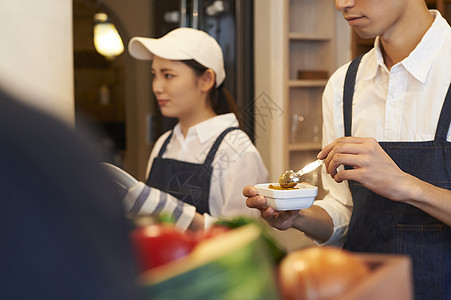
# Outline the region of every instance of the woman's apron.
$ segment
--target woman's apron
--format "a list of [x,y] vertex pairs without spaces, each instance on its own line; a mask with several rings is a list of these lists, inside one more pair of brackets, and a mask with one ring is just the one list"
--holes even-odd
[[[429,299],[434,300],[442,299],[451,300],[451,231],[449,227],[421,210],[408,204],[392,201],[376,194],[354,181],[349,181],[354,205],[349,227],[347,240],[344,246],[345,249],[358,252],[389,253],[406,254],[412,258],[414,277],[415,297],[419,300]],[[447,141],[447,134],[450,127],[451,115],[451,83],[440,116],[434,141],[421,142],[379,142],[381,146],[397,165],[405,172],[436,186],[447,189],[451,189],[451,143]],[[356,75],[361,56],[352,62],[349,68],[345,79],[343,104],[344,114],[345,136],[351,136],[352,120],[352,101]]]
[[172,137],[172,132],[165,141],[160,150],[158,156],[154,159],[150,173],[146,183],[149,186],[170,194],[178,199],[196,207],[197,212],[202,213],[210,213],[209,202],[209,198],[211,179],[213,168],[212,163],[219,147],[225,136],[231,131],[240,129],[236,127],[230,127],[222,132],[216,140],[210,150],[205,160],[202,164],[198,164],[175,160],[162,158],[168,144]]

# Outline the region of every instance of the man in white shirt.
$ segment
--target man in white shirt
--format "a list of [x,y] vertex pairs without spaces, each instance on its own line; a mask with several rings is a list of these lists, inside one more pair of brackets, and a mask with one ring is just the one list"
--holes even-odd
[[451,135],[449,130],[451,115],[451,45],[451,28],[436,10],[429,12],[423,0],[366,0],[342,1],[336,0],[336,6],[359,35],[365,38],[376,37],[375,47],[361,59],[340,68],[330,79],[323,96],[323,149],[317,157],[326,160],[323,169],[323,184],[328,193],[327,197],[306,210],[286,212],[276,212],[271,208],[265,207],[266,201],[251,187],[246,187],[244,193],[248,198],[247,205],[260,210],[263,217],[273,226],[282,230],[292,227],[299,229],[320,242],[339,245],[354,251],[396,253],[408,254],[413,258],[416,298],[421,299],[451,299],[451,236],[449,228],[451,224]]

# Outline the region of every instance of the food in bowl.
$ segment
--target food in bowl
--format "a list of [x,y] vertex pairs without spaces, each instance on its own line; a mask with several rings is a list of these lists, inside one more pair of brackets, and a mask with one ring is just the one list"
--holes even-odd
[[270,189],[279,190],[291,190],[298,189],[300,188],[292,187],[283,187],[279,185],[275,185],[269,184],[268,188]]
[[309,208],[313,203],[318,192],[318,187],[307,184],[301,183],[297,185],[295,189],[284,189],[282,188],[278,189],[274,189],[270,188],[270,185],[280,187],[279,183],[266,183],[254,185],[260,195],[265,196],[267,201],[267,205],[277,210],[295,210]]

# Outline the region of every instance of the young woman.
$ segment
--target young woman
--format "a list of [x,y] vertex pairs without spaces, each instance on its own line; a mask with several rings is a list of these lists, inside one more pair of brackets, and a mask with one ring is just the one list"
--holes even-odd
[[[157,140],[149,160],[147,186],[153,188],[149,193],[164,195],[168,194],[184,203],[175,204],[172,213],[177,217],[183,213],[186,219],[184,226],[188,225],[194,229],[204,226],[210,217],[242,215],[252,213],[246,206],[241,192],[243,184],[251,185],[267,181],[268,173],[258,152],[246,134],[240,129],[233,100],[222,87],[225,77],[222,51],[216,40],[203,31],[190,28],[179,28],[158,39],[135,37],[130,41],[129,52],[135,59],[152,60],[153,89],[163,116],[178,118],[178,122],[174,129],[164,134]],[[167,197],[163,195],[164,201],[158,205],[162,207],[166,205]],[[190,207],[195,207],[198,214],[194,213]]]

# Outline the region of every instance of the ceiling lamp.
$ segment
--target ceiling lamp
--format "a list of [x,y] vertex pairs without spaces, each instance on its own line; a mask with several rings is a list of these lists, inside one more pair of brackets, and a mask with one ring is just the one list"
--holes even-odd
[[124,46],[121,38],[115,26],[109,19],[106,13],[96,13],[94,16],[95,23],[94,28],[94,45],[98,53],[104,56],[108,59],[112,59],[117,56],[121,54],[124,50]]

